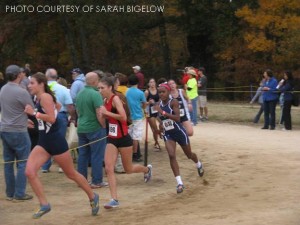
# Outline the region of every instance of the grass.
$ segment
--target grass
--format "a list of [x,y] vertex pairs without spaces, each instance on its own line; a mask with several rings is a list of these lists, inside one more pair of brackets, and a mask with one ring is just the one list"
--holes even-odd
[[[215,122],[236,123],[248,125],[252,125],[253,119],[261,106],[257,104],[250,105],[249,103],[243,103],[221,102],[209,102],[208,104],[209,116],[209,120]],[[300,129],[300,107],[292,107],[292,113],[291,111],[293,129]],[[276,108],[276,123],[278,123],[280,114],[280,108],[278,105]],[[264,119],[262,113],[259,123],[263,124]]]

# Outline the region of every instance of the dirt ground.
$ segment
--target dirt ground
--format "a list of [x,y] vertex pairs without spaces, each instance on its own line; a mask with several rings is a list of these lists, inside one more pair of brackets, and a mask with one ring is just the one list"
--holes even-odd
[[[149,160],[153,165],[153,179],[145,185],[141,174],[126,175],[122,174],[117,175],[119,199],[121,204],[120,208],[108,211],[101,207],[100,214],[94,218],[90,214],[90,209],[87,198],[83,192],[63,175],[57,172],[57,166],[53,164],[51,173],[40,175],[45,187],[48,199],[52,205],[52,211],[39,220],[30,219],[32,214],[37,208],[38,204],[36,196],[32,201],[17,203],[5,201],[3,165],[0,166],[0,225],[21,224],[65,225],[78,224],[116,224],[120,225],[131,224],[170,224],[241,225],[270,225],[300,225],[300,219],[300,141],[300,131],[261,130],[259,126],[249,126],[211,123],[213,122],[200,123],[194,130],[195,134],[191,139],[193,149],[203,161],[205,169],[205,174],[203,178],[199,178],[193,162],[187,159],[178,147],[177,155],[183,180],[187,187],[181,195],[176,194],[176,182],[173,176],[165,149],[161,152],[154,152],[152,140],[149,144]],[[100,194],[101,206],[110,199],[109,188],[102,188],[95,191]],[[28,193],[33,194],[29,185]]]

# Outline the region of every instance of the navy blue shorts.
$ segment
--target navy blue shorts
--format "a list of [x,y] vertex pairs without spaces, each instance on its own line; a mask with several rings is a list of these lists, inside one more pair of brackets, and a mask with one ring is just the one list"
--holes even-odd
[[163,136],[163,138],[165,142],[169,140],[175,141],[176,142],[181,146],[185,146],[189,144],[190,143],[189,140],[188,136],[185,131],[186,130],[182,129],[177,131],[165,133]]
[[54,132],[56,133],[46,134],[41,134],[39,135],[39,139],[37,145],[38,145],[44,148],[51,156],[58,155],[59,155],[67,151],[68,151],[68,144],[64,136],[63,136],[58,132]]

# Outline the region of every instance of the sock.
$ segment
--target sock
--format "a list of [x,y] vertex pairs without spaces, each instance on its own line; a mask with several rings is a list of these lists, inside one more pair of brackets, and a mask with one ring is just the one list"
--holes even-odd
[[202,164],[199,160],[196,164],[197,168],[199,168],[203,165]]
[[180,184],[184,184],[183,183],[181,179],[181,176],[177,176],[175,177],[178,185]]

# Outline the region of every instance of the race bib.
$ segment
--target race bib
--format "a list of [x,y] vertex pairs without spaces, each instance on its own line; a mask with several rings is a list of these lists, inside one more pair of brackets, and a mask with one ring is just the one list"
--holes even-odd
[[43,120],[39,119],[37,119],[38,123],[38,130],[45,130],[45,126]]
[[180,109],[180,117],[184,116],[185,114],[185,110],[184,109]]
[[163,120],[163,126],[166,132],[167,131],[174,129],[174,127],[173,120],[169,119],[165,120]]
[[156,110],[155,109],[153,105],[150,109],[152,114],[159,112]]
[[109,124],[109,135],[115,137],[117,137],[117,131],[118,125],[114,124]]

